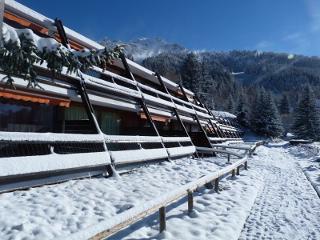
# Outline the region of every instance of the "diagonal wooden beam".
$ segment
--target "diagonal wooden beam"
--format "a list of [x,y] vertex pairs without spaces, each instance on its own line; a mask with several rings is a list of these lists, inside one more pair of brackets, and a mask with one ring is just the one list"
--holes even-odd
[[[174,106],[173,110],[176,117],[187,137],[189,137],[191,140],[192,145],[195,146],[182,120],[178,112],[175,102],[173,101],[171,93],[168,90],[160,74],[156,72],[155,75],[160,83],[165,93],[166,92],[170,97],[170,99]],[[197,151],[196,153],[196,157],[199,158]]]
[[65,47],[70,48],[70,46],[68,38],[64,29],[62,21],[60,19],[56,18],[54,21],[55,25],[57,28],[57,30],[61,40],[61,42]]
[[5,4],[5,0],[0,0],[0,47],[2,48],[4,46],[3,37],[3,26],[4,12]]
[[179,114],[175,103],[174,102],[172,98],[172,96],[168,90],[160,74],[156,72],[155,75],[160,83],[165,93],[166,92],[170,97],[171,102],[175,105],[174,106],[173,110],[176,116],[178,121],[183,129],[186,135],[190,138],[190,136]]
[[[200,120],[196,111],[192,105],[192,109],[194,110],[196,120],[199,126],[202,133],[203,133],[208,144],[208,147],[212,147],[211,144],[210,140],[207,134],[201,124]],[[186,101],[190,103],[190,101],[182,85],[183,84],[179,84],[179,86],[183,94]]]
[[[147,105],[145,101],[145,98],[143,93],[138,85],[136,80],[132,72],[125,56],[125,54],[121,54],[120,57],[122,62],[124,66],[128,77],[136,83],[136,87],[138,91],[139,91],[141,95],[140,104],[148,120],[151,125],[157,136],[162,137],[161,136],[152,118]],[[163,141],[161,137],[161,144],[162,146],[166,151],[168,156],[168,160],[170,160],[170,155],[168,150],[165,146],[164,142]]]

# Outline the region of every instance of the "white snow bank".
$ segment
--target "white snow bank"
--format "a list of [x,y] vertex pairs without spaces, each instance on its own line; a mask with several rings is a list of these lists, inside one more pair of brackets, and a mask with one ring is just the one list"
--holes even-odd
[[122,175],[120,179],[112,178],[96,178],[70,181],[56,185],[45,186],[28,190],[2,194],[0,196],[0,239],[4,240],[9,239],[23,240],[34,239],[54,239],[74,233],[105,220],[110,219],[120,213],[133,207],[142,205],[146,202],[161,196],[164,193],[169,192],[177,187],[187,183],[218,169],[220,164],[225,167],[226,161],[219,158],[215,159],[194,160],[185,158],[171,162],[164,162],[160,164],[155,164],[137,169],[132,174]]
[[137,162],[154,160],[159,159],[164,159],[168,157],[168,155],[165,149],[163,148],[159,148],[161,149],[140,149],[136,150],[116,151],[111,151],[110,153],[112,158],[116,164],[134,163]]
[[79,168],[95,166],[106,165],[110,164],[110,155],[106,152],[98,152],[96,153],[67,154],[54,154],[37,156],[17,157],[4,158],[0,158],[0,177],[23,174],[38,173],[40,172],[64,170],[74,168]]
[[74,134],[44,133],[22,132],[1,132],[0,130],[0,141],[29,141],[50,142],[103,142],[104,140],[102,135],[98,134]]
[[320,145],[319,141],[311,144],[303,144],[296,146],[290,147],[289,150],[290,153],[297,158],[298,162],[302,168],[310,182],[311,182],[320,197]]
[[191,139],[188,137],[162,137],[163,141],[166,142],[191,142]]
[[161,142],[161,137],[157,136],[143,136],[135,135],[137,136],[123,135],[105,135],[105,140],[108,142],[112,142],[119,143],[124,142],[122,143],[139,142]]
[[181,147],[167,148],[168,154],[169,152],[170,157],[174,157],[190,155],[194,153],[195,153],[196,149],[195,146],[189,146],[185,147]]
[[[100,223],[97,225],[93,226],[78,233],[68,237],[68,239],[87,239],[107,229],[110,229],[117,225],[121,224],[128,219],[130,219],[147,211],[150,209],[156,209],[160,207],[164,204],[174,202],[178,197],[185,196],[189,190],[193,191],[197,189],[210,181],[215,178],[223,175],[230,171],[227,169],[232,169],[239,165],[243,163],[246,159],[244,159],[237,162],[218,171],[214,172],[195,181],[189,183],[185,185],[171,191],[140,206],[130,209],[127,211],[118,215],[111,220],[113,221],[108,220]],[[243,222],[247,215],[244,212],[243,217]],[[238,236],[241,230],[241,226],[238,230]],[[253,203],[253,200],[250,201]]]
[[[220,192],[216,193],[214,190],[206,189],[201,189],[194,194],[194,211],[190,214],[187,213],[187,207],[185,203],[186,199],[184,199],[175,204],[175,208],[167,207],[167,230],[161,234],[159,233],[157,218],[159,217],[155,214],[141,222],[130,227],[108,239],[166,239],[170,240],[181,239],[206,239],[229,240],[237,240],[256,197],[263,183],[259,181],[259,177],[256,173],[242,172],[240,177],[235,180],[224,180],[220,182]],[[78,239],[83,239],[77,235]]]

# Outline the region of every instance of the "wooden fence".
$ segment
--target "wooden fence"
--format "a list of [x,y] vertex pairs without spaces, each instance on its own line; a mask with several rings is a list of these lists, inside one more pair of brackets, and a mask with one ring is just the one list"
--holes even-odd
[[[190,213],[193,209],[193,192],[198,189],[208,184],[213,185],[215,190],[219,192],[219,184],[220,180],[230,174],[234,177],[236,175],[240,175],[240,170],[242,166],[246,171],[248,168],[248,153],[243,158],[211,174],[202,177],[197,180],[180,187],[161,197],[137,207],[132,208],[112,218],[112,221],[104,221],[92,227],[83,230],[68,237],[68,239],[72,239],[76,240],[83,239],[90,239],[92,240],[105,239],[117,233],[127,227],[145,218],[158,211],[159,215],[160,233],[166,229],[166,206],[187,196],[188,202],[188,210]],[[253,151],[258,145],[264,144],[260,142],[252,147]]]

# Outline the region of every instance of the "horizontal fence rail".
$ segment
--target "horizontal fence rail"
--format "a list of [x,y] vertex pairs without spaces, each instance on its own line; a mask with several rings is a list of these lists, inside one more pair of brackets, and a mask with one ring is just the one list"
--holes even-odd
[[143,162],[151,160],[164,159],[168,158],[168,157],[172,158],[191,155],[195,153],[195,148],[192,144],[190,137],[170,137],[148,136],[133,136],[109,135],[105,135],[105,140],[112,159],[116,165]]

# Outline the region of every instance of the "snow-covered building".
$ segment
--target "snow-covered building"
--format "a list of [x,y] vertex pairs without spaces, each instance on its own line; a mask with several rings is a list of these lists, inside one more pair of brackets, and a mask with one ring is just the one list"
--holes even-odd
[[[216,118],[191,91],[156,73],[122,56],[105,64],[104,69],[97,65],[84,72],[71,73],[65,68],[61,69],[61,73],[53,74],[47,61],[39,61],[35,66],[37,86],[30,88],[30,81],[26,81],[21,75],[10,75],[15,88],[9,88],[6,81],[0,81],[0,191],[33,185],[61,181],[66,179],[103,174],[112,174],[113,169],[133,163],[167,159],[173,159],[195,154],[197,146],[211,147],[211,143],[221,142],[227,140],[239,140],[241,132],[237,126],[225,121],[223,117]],[[4,9],[3,36],[5,43],[18,43],[21,36],[28,37],[37,49],[72,51],[74,55],[82,56],[91,51],[103,51],[103,46],[64,26],[60,20],[52,20],[12,0],[6,0]],[[0,79],[7,79],[9,74],[2,70],[0,74]]]

